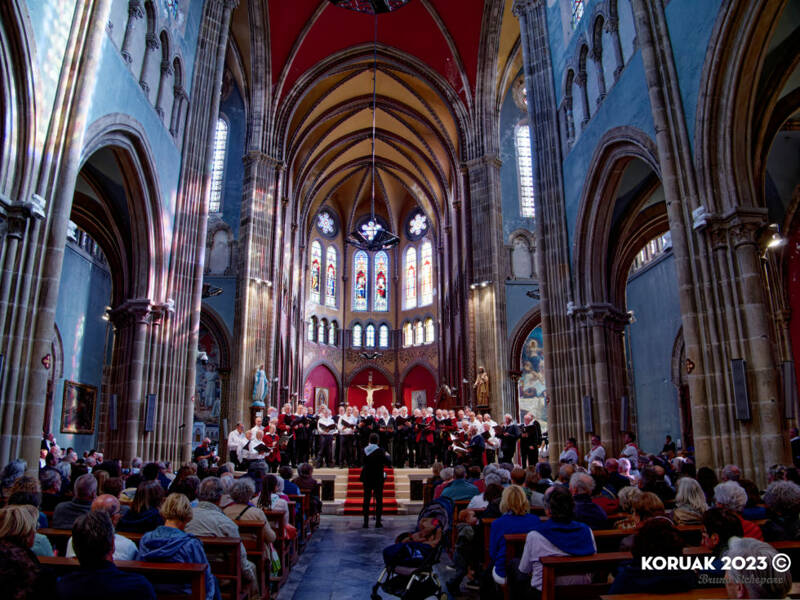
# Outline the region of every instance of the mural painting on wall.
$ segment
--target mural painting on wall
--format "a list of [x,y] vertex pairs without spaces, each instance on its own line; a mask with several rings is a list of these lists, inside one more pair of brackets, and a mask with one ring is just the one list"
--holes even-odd
[[519,398],[520,420],[527,412],[532,412],[535,419],[539,421],[543,432],[547,430],[547,416],[546,387],[544,373],[544,360],[541,325],[533,329],[524,342],[521,355],[521,376],[519,380]]
[[94,420],[97,391],[96,387],[65,380],[62,408],[61,427],[61,433],[84,434],[94,434]]
[[329,388],[318,387],[314,389],[315,395],[315,410],[319,410],[322,406],[329,407]]
[[218,369],[220,359],[218,343],[205,327],[201,325],[199,333],[198,348],[199,354],[196,371],[196,379],[194,413],[194,422],[201,422],[209,424],[218,423],[220,415],[221,391],[221,384]]
[[185,32],[186,22],[186,14],[189,3],[189,0],[161,0],[161,11],[162,19],[167,22],[171,31],[179,36],[183,36]]
[[415,390],[411,392],[412,404],[412,409],[423,408],[427,408],[426,390]]

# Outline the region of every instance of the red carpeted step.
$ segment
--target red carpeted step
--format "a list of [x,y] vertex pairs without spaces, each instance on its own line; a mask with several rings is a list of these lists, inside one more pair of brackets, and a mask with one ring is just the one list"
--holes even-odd
[[[350,468],[348,472],[348,479],[347,494],[344,506],[344,515],[359,515],[363,514],[363,502],[364,494],[363,485],[359,479],[361,468]],[[384,471],[386,475],[384,486],[383,503],[383,514],[396,514],[398,510],[398,505],[395,496],[395,486],[393,469],[387,467]],[[374,498],[371,503],[371,513],[374,513]]]

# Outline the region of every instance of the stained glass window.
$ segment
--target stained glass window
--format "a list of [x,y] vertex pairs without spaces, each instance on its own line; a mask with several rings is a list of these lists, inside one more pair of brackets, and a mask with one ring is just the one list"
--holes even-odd
[[432,304],[433,300],[433,279],[432,256],[432,242],[426,241],[422,244],[421,251],[420,284],[420,306],[424,306]]
[[430,344],[434,342],[435,335],[434,326],[434,322],[432,318],[427,318],[424,323],[425,337],[425,343]]
[[414,324],[414,345],[422,345],[424,342],[424,333],[423,324],[421,320],[417,320]]
[[308,341],[315,341],[317,330],[317,321],[316,317],[311,317],[308,328]]
[[310,283],[311,300],[316,303],[320,303],[321,271],[322,256],[321,245],[318,241],[313,241],[311,247]]
[[352,346],[357,348],[362,346],[362,326],[358,323],[353,326],[352,333]]
[[571,0],[571,25],[574,30],[582,18],[584,13],[585,4],[585,0]]
[[366,252],[362,251],[357,251],[354,256],[353,283],[353,311],[368,311],[368,298],[367,294],[368,282],[368,256]]
[[334,321],[330,323],[328,330],[328,344],[334,346],[332,345],[336,345],[337,323]]
[[516,126],[515,137],[518,172],[520,211],[521,216],[525,218],[534,218],[535,214],[532,169],[532,154],[531,147],[530,128],[527,123],[523,123]]
[[410,247],[406,250],[405,263],[405,308],[409,309],[417,307],[417,255],[415,247]]
[[371,348],[375,346],[375,326],[372,324],[368,324],[365,329],[365,347]]
[[427,217],[421,212],[417,212],[409,221],[409,233],[411,237],[415,239],[422,236],[428,229]]
[[335,222],[333,218],[329,212],[325,211],[318,214],[317,225],[321,233],[327,236],[332,236],[335,232],[336,227]]
[[375,275],[373,309],[375,311],[388,311],[388,270],[389,260],[386,252],[380,251],[374,256],[374,271]]
[[406,322],[403,326],[403,347],[409,347],[413,345],[413,328],[411,322]]
[[329,307],[336,307],[336,288],[337,266],[337,254],[335,248],[331,246],[326,250],[326,282],[325,305]]
[[319,321],[318,331],[317,342],[321,344],[325,344],[327,333],[327,319],[323,319]]
[[386,324],[382,324],[379,329],[379,346],[382,348],[388,348],[389,344],[389,328]]
[[224,172],[225,157],[227,145],[228,129],[227,123],[223,118],[218,118],[215,132],[213,153],[211,169],[212,178],[211,181],[211,192],[209,204],[209,213],[215,213],[220,212],[221,208],[223,176]]

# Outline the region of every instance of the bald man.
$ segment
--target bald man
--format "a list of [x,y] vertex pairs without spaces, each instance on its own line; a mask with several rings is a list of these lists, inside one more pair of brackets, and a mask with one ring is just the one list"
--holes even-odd
[[[118,499],[112,495],[108,494],[103,494],[93,500],[90,510],[94,512],[106,512],[109,516],[115,529],[122,515],[120,503]],[[135,543],[129,539],[125,537],[115,533],[115,541],[113,557],[113,561],[124,560],[135,560],[137,552],[137,547]],[[73,547],[72,536],[67,543],[66,557],[76,557]]]

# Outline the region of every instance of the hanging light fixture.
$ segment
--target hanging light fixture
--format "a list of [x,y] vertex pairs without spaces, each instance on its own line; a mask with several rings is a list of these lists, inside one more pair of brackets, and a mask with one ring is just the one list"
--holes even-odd
[[373,70],[372,126],[371,145],[371,172],[372,176],[370,216],[368,220],[355,228],[347,237],[347,242],[360,249],[369,251],[384,250],[395,247],[399,242],[399,237],[385,228],[379,221],[375,214],[376,149],[376,122],[377,102],[376,97],[377,75],[377,50],[378,18],[376,13],[374,19]]

